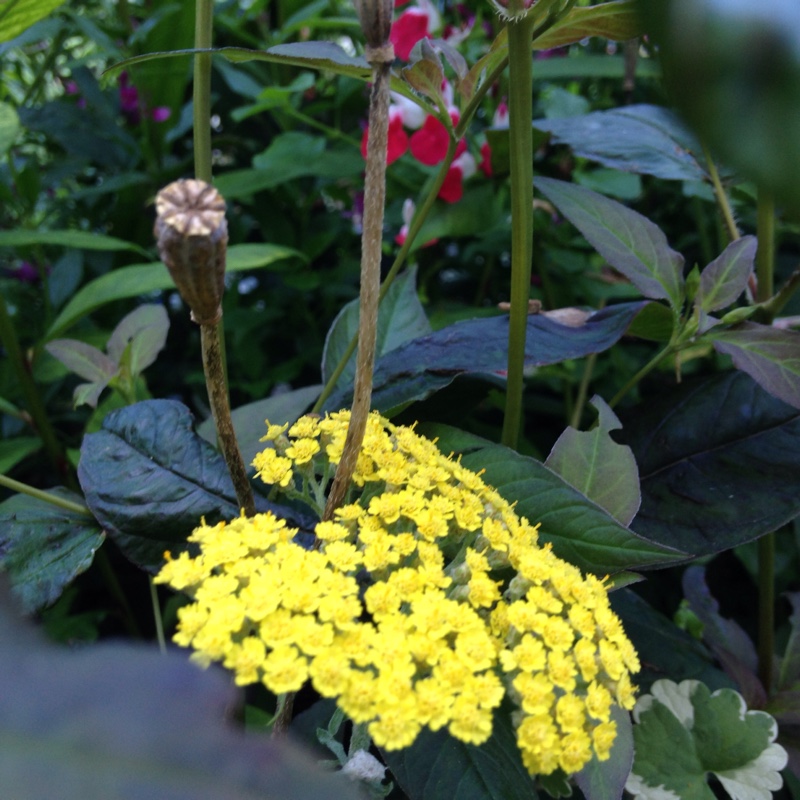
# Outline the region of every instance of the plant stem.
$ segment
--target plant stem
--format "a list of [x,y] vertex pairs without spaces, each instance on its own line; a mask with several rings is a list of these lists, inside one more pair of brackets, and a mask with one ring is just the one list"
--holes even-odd
[[739,239],[741,235],[736,224],[730,203],[719,176],[718,171],[709,151],[705,145],[703,145],[703,151],[717,202],[731,241]]
[[166,654],[166,644],[161,613],[160,604],[158,599],[157,590],[151,574],[148,578],[150,591],[151,603],[153,609],[157,640],[159,645],[159,649],[162,654]]
[[800,286],[800,267],[797,267],[778,291],[768,302],[764,304],[763,308],[769,319],[774,319],[786,305]]
[[231,476],[239,506],[247,517],[255,515],[255,505],[252,490],[236,439],[231,418],[229,401],[223,366],[218,325],[212,324],[200,324],[202,358],[209,400],[220,446]]
[[756,258],[756,271],[758,284],[756,300],[760,303],[764,303],[772,297],[774,292],[775,229],[775,208],[774,199],[771,194],[763,189],[759,189],[757,207],[757,228],[758,248]]
[[343,451],[328,497],[323,519],[330,520],[335,510],[343,501],[351,480],[361,448],[370,410],[377,335],[377,323],[380,298],[380,270],[385,199],[386,160],[388,142],[390,61],[375,61],[373,65],[374,79],[370,100],[363,220],[358,343],[353,400],[349,425]]
[[588,392],[588,388],[597,358],[597,353],[592,353],[587,357],[582,377],[579,386],[578,393],[576,398],[572,416],[570,422],[571,427],[578,429],[579,428],[585,405]]
[[[211,130],[210,126],[211,108],[210,92],[211,74],[211,53],[197,53],[194,57],[193,116],[193,135],[195,178],[211,183],[212,178],[211,145]],[[210,49],[212,45],[213,13],[213,0],[196,0],[195,49]]]
[[609,403],[610,408],[614,408],[621,399],[637,384],[663,360],[676,350],[674,345],[670,343],[640,369],[616,394]]
[[74,513],[92,517],[92,513],[86,506],[79,504],[45,491],[40,490],[1,474],[0,475],[0,485],[19,493],[24,494],[49,503],[53,505]]
[[[451,139],[445,158],[429,189],[426,193],[421,205],[417,209],[410,226],[408,234],[381,286],[377,302],[382,302],[397,275],[403,266],[416,238],[436,200],[439,191],[444,182],[455,155],[457,143],[456,139]],[[358,343],[358,336],[353,336],[335,369],[328,380],[313,408],[311,413],[319,413],[338,382]]]
[[511,238],[511,287],[506,402],[501,442],[505,445],[516,449],[522,424],[522,404],[524,384],[524,366],[532,261],[533,227],[533,189],[532,90],[533,70],[531,49],[534,21],[530,16],[508,22],[510,158],[512,227]]
[[[774,651],[774,630],[775,626],[774,611],[775,596],[774,575],[775,549],[775,533],[768,533],[758,540],[759,625],[758,630],[758,674],[768,696],[771,687]],[[758,194],[757,213],[757,225],[758,247],[756,258],[757,290],[757,301],[764,303],[772,297],[774,290],[775,231],[775,206],[772,194],[760,187]],[[760,313],[767,317],[764,321],[769,325],[772,321],[769,312],[762,308]]]
[[37,387],[33,379],[29,363],[22,351],[10,316],[6,305],[4,296],[0,293],[0,338],[25,399],[32,425],[42,440],[45,450],[58,473],[69,488],[79,492],[79,487],[56,435],[49,418]]
[[282,737],[288,730],[292,718],[293,706],[295,692],[290,692],[278,696],[277,707],[275,715],[273,719],[271,736],[274,738]]

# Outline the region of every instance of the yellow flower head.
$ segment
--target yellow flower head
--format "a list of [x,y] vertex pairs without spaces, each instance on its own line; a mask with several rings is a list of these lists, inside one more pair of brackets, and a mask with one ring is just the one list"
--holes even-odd
[[[451,735],[470,744],[482,744],[491,734],[493,714],[506,694],[518,708],[513,717],[523,761],[531,773],[577,772],[594,756],[607,759],[617,731],[609,715],[613,701],[629,709],[635,701],[630,675],[639,670],[638,656],[609,605],[606,584],[556,557],[549,546],[538,545],[538,530],[475,473],[445,455],[412,428],[396,426],[376,413],[370,416],[347,504],[336,511],[335,520],[317,523],[315,549],[305,549],[293,539],[297,532],[269,513],[197,528],[189,539],[200,547],[198,556],[169,557],[155,580],[186,592],[194,601],[180,610],[176,642],[193,648],[201,665],[217,660],[233,671],[238,685],[261,682],[275,694],[297,690],[308,680],[322,696],[331,697],[356,722],[365,723],[376,744],[387,749],[407,748],[423,728],[448,730]],[[269,446],[253,462],[259,477],[278,491],[318,507],[343,449],[350,413],[343,411],[323,417],[305,416],[291,426],[268,425]]]

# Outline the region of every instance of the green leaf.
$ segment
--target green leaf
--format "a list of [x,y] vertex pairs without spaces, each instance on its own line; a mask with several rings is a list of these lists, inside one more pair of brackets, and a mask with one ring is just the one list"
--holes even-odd
[[732,357],[735,366],[750,376],[770,393],[796,408],[800,408],[800,334],[794,331],[782,330],[749,322],[745,322],[733,328],[719,331],[713,330],[710,335],[716,350]]
[[146,250],[132,243],[111,236],[75,230],[29,230],[18,229],[12,230],[0,231],[0,247],[13,247],[47,245],[52,245],[89,250],[112,251],[130,250],[144,255],[148,254]]
[[634,743],[630,714],[615,704],[611,708],[611,716],[617,727],[617,736],[612,746],[609,759],[601,762],[595,757],[579,772],[574,777],[575,782],[582,792],[586,800],[609,800],[622,797],[624,786],[630,772],[634,755]]
[[[415,267],[406,271],[394,281],[380,305],[377,332],[376,357],[381,357],[408,341],[431,333],[431,328],[419,299],[416,288],[417,271]],[[325,341],[322,360],[322,381],[327,382],[338,365],[353,336],[358,333],[360,302],[356,299],[343,307],[332,324]],[[337,386],[351,385],[355,374],[355,352],[340,376]]]
[[36,452],[42,448],[42,440],[38,437],[17,437],[13,438],[0,440],[0,474],[7,474],[21,461],[28,456]]
[[554,552],[563,559],[587,571],[602,575],[648,565],[653,566],[682,560],[684,554],[663,547],[647,540],[625,527],[540,462],[478,437],[456,431],[452,440],[450,434],[453,429],[443,425],[425,425],[420,429],[431,438],[438,437],[437,444],[444,453],[455,452],[462,455],[462,464],[469,469],[480,471],[485,482],[493,487],[509,502],[516,503],[515,511],[535,524],[541,522],[540,541],[552,543]]
[[164,306],[157,304],[145,304],[138,307],[123,318],[113,332],[107,344],[107,350],[111,358],[120,364],[127,349],[127,365],[130,375],[134,378],[155,362],[158,353],[164,348],[170,324],[168,315]]
[[639,479],[636,461],[629,447],[617,444],[609,433],[622,427],[614,412],[599,396],[595,395],[590,402],[597,410],[599,415],[598,424],[588,431],[580,431],[570,427],[561,434],[544,463],[587,497],[603,508],[623,525],[628,526],[638,510],[640,503]]
[[[135,297],[155,291],[175,288],[165,266],[159,262],[133,265],[116,269],[84,285],[63,308],[47,333],[47,338],[51,338],[61,333],[91,311],[111,301]],[[227,266],[226,271],[230,273],[269,266],[280,260],[292,258],[304,258],[299,252],[287,247],[265,244],[233,245],[228,248]]]
[[462,200],[455,204],[437,202],[422,227],[414,242],[413,250],[419,249],[433,239],[445,237],[473,237],[496,226],[504,214],[502,201],[494,187],[488,183],[478,188],[468,188]]
[[[263,450],[267,446],[259,440],[266,434],[265,420],[269,419],[272,424],[294,423],[318,397],[322,389],[322,385],[313,385],[273,396],[238,407],[232,411],[232,421],[237,440],[245,464],[250,466],[256,454]],[[209,417],[197,427],[198,434],[212,444],[216,442],[216,432],[213,418]]]
[[409,800],[517,800],[536,800],[537,796],[532,779],[523,766],[507,710],[501,708],[494,716],[492,737],[481,746],[468,745],[455,739],[442,729],[436,733],[424,728],[410,747],[397,751],[383,751],[382,756]]
[[0,669],[5,687],[0,696],[0,780],[5,798],[16,800],[86,800],[104,798],[191,800],[357,800],[359,790],[344,777],[324,772],[292,743],[244,733],[231,725],[231,712],[242,700],[223,671],[200,669],[175,650],[162,655],[151,644],[109,643],[70,649],[45,641],[36,630],[16,620],[3,590],[0,596]]
[[683,298],[683,257],[669,247],[664,233],[654,223],[623,205],[582,187],[549,178],[537,178],[534,183],[580,231],[591,245],[616,269],[624,275],[647,297],[658,299],[668,299],[674,309],[680,309]]
[[535,50],[545,50],[577,42],[587,37],[596,36],[616,41],[625,41],[640,36],[645,30],[636,3],[631,0],[618,0],[614,2],[608,2],[589,7],[574,8],[539,37],[534,39],[533,46]]
[[696,306],[707,312],[724,308],[732,304],[746,288],[749,277],[752,273],[758,244],[755,236],[744,236],[728,245],[721,255],[708,264],[702,271],[695,301]]
[[[91,565],[95,553],[105,539],[105,535],[91,515],[66,510],[51,503],[24,495],[18,494],[0,504],[0,566],[10,577],[14,592],[25,612],[32,613],[56,601],[68,584]],[[63,488],[55,488],[50,494],[81,504],[83,498]]]
[[[186,538],[203,516],[209,524],[238,516],[239,509],[232,483],[222,457],[211,445],[192,430],[192,415],[186,407],[175,401],[149,400],[111,412],[99,432],[84,436],[77,474],[89,508],[112,540],[132,562],[145,569],[155,571],[163,562],[164,551],[168,550],[175,554],[187,548]],[[297,525],[306,522],[284,508],[258,497],[258,510],[269,510]]]
[[118,373],[118,364],[97,348],[81,341],[68,339],[57,339],[49,342],[45,345],[45,349],[75,374],[92,382],[103,382],[107,383]]
[[676,323],[675,318],[669,307],[661,303],[649,303],[633,321],[627,332],[628,335],[659,342],[668,342],[672,336]]
[[0,42],[10,41],[40,20],[46,17],[57,8],[63,4],[64,0],[5,0],[0,6]]
[[[451,383],[459,376],[477,377],[487,381],[504,382],[507,363],[508,331],[508,315],[462,321],[405,343],[377,361],[373,381],[373,406],[384,411],[427,397]],[[527,368],[552,364],[606,350],[622,337],[633,319],[645,305],[639,301],[611,306],[596,312],[587,313],[586,319],[580,325],[564,325],[544,313],[528,316],[525,364]],[[349,406],[350,389],[334,392],[325,404],[327,411]]]
[[639,466],[643,504],[633,522],[634,529],[650,539],[700,556],[721,552],[779,528],[800,514],[800,412],[765,392],[744,373],[733,371],[697,381],[686,381],[672,392],[663,392],[627,414],[620,414],[624,427],[618,439],[631,446]]
[[800,102],[800,15],[793,0],[762,0],[754,3],[705,0],[642,0],[640,5],[650,32],[657,41],[669,93],[685,117],[715,154],[765,191],[773,193],[779,203],[800,209]]
[[[402,76],[413,89],[431,99],[437,107],[443,102],[442,85],[445,78],[443,69],[439,60],[432,53],[432,57],[418,59],[408,66],[402,69]],[[424,44],[426,39],[421,40]],[[431,49],[429,44],[427,49]]]
[[0,156],[4,156],[13,144],[20,130],[20,123],[18,115],[14,107],[9,104],[4,102],[0,102]]
[[709,179],[704,164],[696,155],[702,150],[694,138],[674,114],[667,109],[653,105],[639,104],[611,110],[595,112],[576,117],[534,120],[534,128],[550,134],[554,143],[569,145],[576,156],[598,162],[610,168],[672,180],[688,180],[703,181]]
[[778,732],[775,720],[763,711],[748,711],[741,695],[729,689],[721,689],[711,694],[705,685],[697,681],[683,681],[680,685],[668,680],[656,681],[651,690],[653,695],[645,695],[638,700],[633,712],[634,720],[635,759],[631,776],[625,788],[637,798],[678,797],[684,800],[714,799],[715,795],[707,784],[707,773],[712,771],[732,797],[751,800],[771,800],[771,791],[781,788],[782,780],[778,772],[786,766],[787,752],[774,742]]

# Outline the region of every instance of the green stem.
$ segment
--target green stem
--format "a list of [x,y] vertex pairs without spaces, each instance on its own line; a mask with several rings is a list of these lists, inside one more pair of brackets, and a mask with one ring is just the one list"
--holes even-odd
[[511,287],[506,402],[501,442],[505,445],[516,449],[522,424],[522,404],[524,384],[524,364],[532,263],[533,229],[533,163],[532,118],[533,70],[531,43],[535,22],[529,16],[507,24],[509,53],[509,110],[512,231],[511,236]]
[[0,293],[0,338],[25,399],[28,411],[34,428],[43,441],[45,450],[56,469],[68,487],[78,492],[79,488],[47,414],[44,404],[32,376],[29,363],[22,352],[13,324],[7,309],[4,296]]
[[610,408],[615,407],[620,400],[662,361],[676,350],[674,345],[670,343],[640,369],[616,394],[609,403]]
[[764,303],[773,297],[774,289],[775,233],[775,208],[774,199],[771,194],[763,189],[759,189],[757,208],[757,228],[758,248],[756,258],[756,272],[758,281],[757,298],[758,303]]
[[[382,302],[397,275],[403,266],[415,240],[436,200],[439,191],[444,182],[455,155],[457,140],[451,139],[446,155],[422,203],[417,209],[409,229],[408,234],[381,286],[377,302]],[[335,388],[344,369],[357,347],[358,338],[356,334],[351,339],[336,368],[327,381],[320,396],[314,406],[311,413],[319,413],[328,398]]]
[[160,605],[155,584],[152,576],[148,576],[150,592],[151,602],[153,610],[156,634],[160,652],[164,655],[167,651]]
[[721,181],[718,171],[709,151],[704,145],[703,150],[717,203],[721,213],[731,241],[739,239],[741,235],[736,224],[730,203]]
[[791,299],[797,289],[800,288],[800,266],[789,277],[784,284],[779,290],[762,308],[769,319],[773,319],[778,315]]
[[[767,695],[770,693],[773,669],[775,620],[774,615],[775,592],[774,577],[775,551],[775,533],[769,533],[758,540],[759,625],[758,630],[758,673]],[[757,301],[764,303],[772,297],[774,290],[775,231],[775,206],[772,194],[759,188],[757,210],[757,225],[758,247],[756,258],[757,290]],[[769,324],[772,320],[763,308],[761,313],[768,316],[764,321]]]
[[758,569],[759,603],[758,660],[758,674],[768,696],[771,688],[774,647],[774,628],[775,624],[774,613],[774,573],[775,551],[775,533],[770,533],[758,539]]
[[0,485],[19,493],[24,494],[49,503],[53,505],[74,513],[92,517],[92,514],[86,506],[79,504],[45,491],[40,490],[15,480],[0,473]]
[[570,423],[571,427],[578,429],[579,428],[585,405],[588,392],[588,388],[597,359],[597,353],[592,353],[587,357],[582,377],[580,383]]
[[[210,183],[212,179],[211,148],[211,130],[210,126],[211,108],[210,88],[211,78],[211,53],[198,53],[194,57],[193,118],[193,133],[195,177]],[[213,0],[196,0],[195,49],[210,49],[212,45],[213,13]]]

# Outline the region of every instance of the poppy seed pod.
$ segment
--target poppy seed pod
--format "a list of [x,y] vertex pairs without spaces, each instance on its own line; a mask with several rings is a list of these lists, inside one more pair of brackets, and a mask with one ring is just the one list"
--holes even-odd
[[392,21],[393,4],[392,0],[354,0],[355,7],[368,47],[376,50],[382,48],[388,43]]
[[215,188],[203,181],[190,179],[173,182],[160,191],[156,198],[157,215],[154,230],[160,257],[166,266],[183,300],[189,305],[194,321],[202,325],[212,325],[220,320],[228,237],[225,201]]

